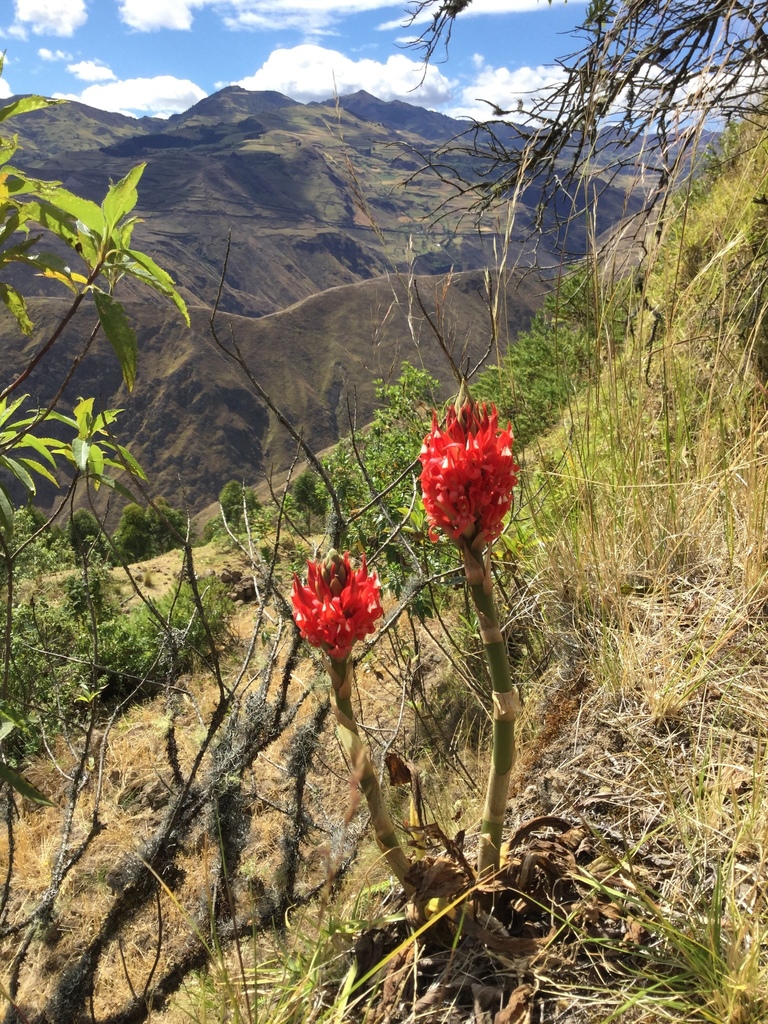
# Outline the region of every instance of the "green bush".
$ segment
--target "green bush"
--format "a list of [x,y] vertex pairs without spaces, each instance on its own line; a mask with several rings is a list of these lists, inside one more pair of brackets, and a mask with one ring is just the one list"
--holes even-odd
[[117,528],[113,536],[114,543],[121,558],[127,562],[134,562],[153,557],[182,546],[187,530],[187,520],[184,512],[171,506],[163,497],[154,500],[154,504],[146,508],[134,503],[128,504],[124,509]]
[[594,347],[594,332],[587,326],[594,318],[589,315],[586,280],[580,275],[575,275],[568,286],[564,285],[557,296],[547,297],[543,311],[535,316],[529,330],[520,334],[505,354],[500,365],[485,370],[471,383],[474,399],[491,401],[497,406],[501,420],[511,420],[518,451],[555,424],[559,419],[570,398],[587,379],[592,366]]

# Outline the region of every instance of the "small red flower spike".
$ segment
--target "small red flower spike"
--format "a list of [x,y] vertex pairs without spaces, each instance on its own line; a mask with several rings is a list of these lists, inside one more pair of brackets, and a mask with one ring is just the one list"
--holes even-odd
[[346,658],[355,642],[375,630],[375,623],[383,614],[378,576],[374,571],[368,573],[364,554],[360,568],[353,570],[348,551],[342,556],[332,550],[324,560],[308,562],[308,578],[305,586],[294,574],[292,597],[294,619],[303,637],[313,645],[320,647],[334,660],[341,661]]
[[425,509],[431,527],[430,538],[436,540],[436,530],[441,530],[455,541],[463,541],[474,549],[492,543],[500,535],[504,518],[511,506],[519,468],[515,463],[512,454],[513,439],[509,423],[504,431],[498,429],[498,413],[494,405],[479,407],[471,399],[458,408],[452,407],[448,410],[445,427],[441,429],[434,412],[431,431],[424,441],[420,456],[422,465],[421,484]]

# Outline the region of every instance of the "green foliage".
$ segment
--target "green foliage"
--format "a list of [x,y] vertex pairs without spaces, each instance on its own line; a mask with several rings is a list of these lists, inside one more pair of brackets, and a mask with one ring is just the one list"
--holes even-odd
[[295,481],[292,488],[292,495],[297,509],[306,515],[309,526],[311,522],[311,516],[325,516],[329,506],[329,500],[327,492],[319,475],[311,470],[307,469],[300,474]]
[[233,605],[228,596],[226,586],[214,577],[198,584],[205,617],[205,622],[198,611],[191,585],[186,580],[174,594],[169,594],[157,604],[157,612],[165,625],[161,626],[146,607],[136,611],[136,617],[139,624],[144,623],[147,629],[155,629],[159,667],[165,672],[179,673],[191,671],[208,661],[212,653],[209,638],[209,633],[217,650],[225,649],[230,641],[229,623],[233,610]]
[[219,495],[219,502],[223,513],[228,523],[233,530],[238,530],[242,528],[246,514],[250,516],[259,511],[262,507],[257,498],[254,490],[235,480],[230,480],[222,489]]
[[[32,506],[14,511],[13,528],[14,547],[18,552],[13,559],[13,571],[15,581],[31,580],[71,568],[74,562],[72,549],[65,532],[56,526],[46,526],[47,519],[41,511]],[[0,560],[0,585],[6,582],[8,569],[6,560]]]
[[124,509],[113,539],[121,558],[128,562],[134,562],[159,555],[181,546],[186,535],[187,525],[185,513],[173,507],[162,497],[155,500],[152,505],[145,508],[135,503],[128,504]]
[[107,595],[108,569],[104,561],[95,556],[88,559],[83,565],[82,571],[68,576],[64,584],[64,591],[69,609],[77,616],[88,617],[95,616],[96,620],[101,620],[104,615]]
[[[230,480],[219,493],[219,504],[229,530],[237,536],[246,532],[246,515],[250,530],[259,537],[273,527],[274,511],[271,506],[265,506],[259,501],[253,488],[249,488],[237,480]],[[208,542],[216,537],[228,537],[227,531],[220,514],[207,523],[203,532],[203,541]]]
[[[224,586],[215,579],[199,587],[208,630],[196,607],[192,590],[187,581],[152,607],[142,605],[126,614],[109,597],[107,567],[97,562],[85,573],[70,575],[64,588],[65,599],[54,603],[44,598],[15,607],[13,614],[9,686],[9,701],[19,712],[58,731],[66,722],[76,720],[94,695],[101,695],[101,699],[122,698],[134,692],[149,693],[179,674],[194,670],[210,656],[209,631],[219,649],[225,648],[230,638],[228,623],[233,609]],[[96,614],[96,632],[92,630],[91,610]]]
[[[52,802],[21,775],[8,765],[4,760],[0,760],[0,782],[5,782],[27,799],[37,803],[52,806]],[[18,727],[25,728],[27,724],[17,716],[12,715],[0,709],[0,742],[6,741],[13,730]]]
[[471,385],[475,399],[495,402],[501,418],[511,420],[518,449],[524,447],[557,422],[571,397],[587,381],[592,368],[596,333],[595,316],[590,303],[588,278],[582,274],[574,274],[563,283],[557,295],[550,296],[545,300],[544,310],[536,315],[529,330],[521,334],[507,351],[500,365],[482,372]]
[[[15,138],[0,137],[0,272],[14,264],[60,283],[74,296],[70,308],[26,368],[7,386],[0,385],[0,469],[31,497],[36,494],[36,479],[58,485],[54,472],[62,462],[68,462],[78,474],[89,478],[97,488],[102,482],[130,497],[111,471],[124,469],[142,478],[143,472],[127,450],[113,440],[113,426],[118,410],[94,413],[93,399],[80,399],[71,418],[55,411],[56,397],[47,408],[21,413],[27,396],[10,397],[57,341],[85,299],[91,299],[100,326],[118,358],[126,386],[131,390],[136,376],[137,341],[123,308],[112,295],[121,278],[131,276],[171,299],[189,324],[188,312],[169,275],[145,255],[129,247],[137,218],[131,215],[138,198],[137,187],[144,165],[133,168],[121,181],[111,185],[101,206],[72,194],[57,182],[34,179],[9,163],[17,148]],[[31,336],[35,330],[24,297],[13,285],[0,282],[0,296],[23,334]],[[12,557],[13,505],[9,485],[0,478],[0,524],[5,558]],[[55,102],[34,96],[24,97],[0,108],[0,124],[25,112],[48,106]],[[67,426],[75,435],[71,444],[41,434],[41,427],[53,421]],[[39,243],[45,236],[70,249],[68,259],[40,248]]]
[[81,562],[85,559],[90,559],[95,554],[103,558],[107,557],[107,547],[104,533],[98,519],[90,510],[82,508],[74,511],[68,522],[67,529],[68,539],[77,560]]

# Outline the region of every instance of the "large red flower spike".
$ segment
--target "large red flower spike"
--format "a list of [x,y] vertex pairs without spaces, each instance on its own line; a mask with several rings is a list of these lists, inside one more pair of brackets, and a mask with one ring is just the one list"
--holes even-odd
[[294,619],[303,637],[315,646],[321,647],[331,658],[340,661],[346,658],[355,642],[375,630],[375,621],[384,614],[380,596],[380,584],[376,572],[368,573],[364,554],[360,568],[353,569],[348,551],[343,556],[332,550],[324,560],[308,561],[308,578],[305,586],[294,574],[292,597]]
[[424,441],[420,456],[422,465],[421,482],[424,504],[431,528],[430,538],[436,540],[436,530],[441,530],[455,541],[463,541],[476,549],[497,539],[502,531],[503,520],[510,508],[519,468],[515,463],[512,454],[513,439],[510,425],[501,431],[498,427],[498,413],[494,405],[479,407],[470,399],[457,410],[454,406],[448,410],[445,427],[441,428],[434,412],[431,431]]

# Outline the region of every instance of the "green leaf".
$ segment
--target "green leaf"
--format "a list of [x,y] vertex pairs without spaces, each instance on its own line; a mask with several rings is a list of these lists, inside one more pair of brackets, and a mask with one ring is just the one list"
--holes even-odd
[[34,221],[49,230],[71,247],[75,246],[79,239],[77,228],[76,219],[72,214],[49,203],[33,201],[22,203],[21,212],[25,219]]
[[136,502],[136,497],[132,494],[128,488],[114,478],[104,473],[100,478],[100,482],[106,485],[131,502]]
[[13,156],[17,149],[17,136],[14,135],[12,138],[0,138],[0,166],[6,163]]
[[2,525],[3,531],[9,539],[12,536],[14,524],[14,511],[5,487],[0,483],[0,525]]
[[17,115],[31,111],[62,103],[67,101],[49,99],[35,95],[31,95],[22,97],[0,108],[0,122]]
[[0,719],[11,723],[15,728],[24,728],[26,723],[24,718],[19,713],[14,710],[9,709],[8,705],[6,704],[0,707]]
[[15,459],[3,454],[0,458],[0,466],[6,469],[21,482],[24,487],[32,494],[36,494],[36,487],[34,481],[23,465]]
[[104,455],[100,447],[95,444],[91,444],[88,456],[88,468],[90,473],[98,479],[102,476],[104,467]]
[[73,411],[75,417],[77,430],[80,438],[87,438],[91,436],[93,428],[93,408],[94,400],[92,397],[87,399],[80,398]]
[[116,410],[104,410],[97,415],[93,424],[93,433],[110,433],[106,428],[117,420],[118,415],[124,410],[118,409]]
[[[58,481],[47,468],[37,461],[26,457],[19,457],[18,461],[25,466],[28,471],[33,472],[47,480],[58,487]],[[25,447],[29,436],[24,441]]]
[[73,194],[63,187],[56,187],[50,191],[46,197],[51,203],[61,211],[80,221],[88,231],[99,238],[103,237],[105,224],[104,215],[100,207],[90,200],[84,199]]
[[131,473],[143,480],[147,480],[146,475],[138,462],[128,449],[121,445],[116,444],[115,449],[125,463]]
[[[62,423],[76,430],[79,430],[79,424],[76,418],[68,416],[52,410],[48,415],[47,419]],[[55,439],[49,438],[44,439],[46,443],[50,442],[52,444],[57,443]]]
[[22,333],[27,336],[31,336],[33,329],[33,324],[28,314],[26,304],[24,298],[15,288],[3,282],[0,282],[0,299],[12,314],[16,320]]
[[[6,738],[16,727],[15,723],[7,718],[0,726],[0,741]],[[4,717],[0,715],[0,719]]]
[[56,461],[51,451],[60,452],[64,443],[57,439],[47,437],[41,438],[31,434],[25,434],[23,442],[24,446],[31,448],[44,458],[54,467],[56,467]]
[[93,294],[102,327],[118,358],[127,390],[132,390],[135,382],[138,347],[137,338],[127,319],[123,306],[106,293],[95,289]]
[[137,185],[147,164],[143,163],[133,168],[121,181],[110,187],[102,205],[103,212],[107,227],[107,231],[110,235],[122,218],[134,208],[138,199]]
[[30,783],[6,764],[0,760],[0,779],[8,783],[23,797],[36,803],[50,806],[54,806],[53,802],[38,790]]
[[87,471],[89,452],[91,447],[89,442],[81,438],[75,438],[72,444],[72,452],[76,467],[83,473]]
[[190,326],[190,319],[185,302],[175,289],[172,277],[155,263],[150,257],[141,252],[129,249],[128,254],[147,274],[135,274],[130,267],[126,268],[128,273],[138,277],[168,297],[170,297],[182,314],[187,325]]
[[[0,401],[0,427],[4,426],[13,414],[29,396],[25,394],[13,401],[10,406],[6,407],[6,400]],[[23,426],[25,423],[21,423],[16,426]],[[24,422],[32,422],[30,420]]]
[[[4,226],[0,230],[0,244],[4,243],[13,233],[19,229],[21,223],[18,209],[16,209],[7,216]],[[5,261],[5,251],[0,256]]]

